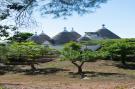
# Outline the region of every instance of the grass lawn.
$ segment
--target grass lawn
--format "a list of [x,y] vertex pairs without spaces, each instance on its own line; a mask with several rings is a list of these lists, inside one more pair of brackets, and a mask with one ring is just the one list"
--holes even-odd
[[37,71],[34,72],[34,73],[30,71],[30,67],[28,66],[17,66],[14,70],[13,68],[11,72],[9,69],[8,73],[6,70],[3,74],[1,72],[0,78],[0,82],[1,86],[4,86],[8,88],[9,89],[135,89],[132,87],[135,87],[135,70],[131,69],[125,69],[118,67],[116,67],[117,63],[110,61],[99,60],[99,61],[91,63],[86,63],[83,67],[83,69],[85,76],[83,79],[80,79],[80,76],[73,73],[77,71],[76,67],[70,63],[71,62],[65,61],[61,62],[57,60],[55,60],[55,61],[43,64],[37,65]]

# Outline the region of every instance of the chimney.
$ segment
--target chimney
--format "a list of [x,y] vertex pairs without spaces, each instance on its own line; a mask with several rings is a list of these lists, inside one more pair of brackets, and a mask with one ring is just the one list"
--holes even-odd
[[73,26],[71,32],[75,32]]
[[64,32],[68,32],[67,29],[67,27],[64,27]]
[[37,36],[37,32],[35,32],[36,37]]
[[102,24],[102,29],[105,29],[105,24]]

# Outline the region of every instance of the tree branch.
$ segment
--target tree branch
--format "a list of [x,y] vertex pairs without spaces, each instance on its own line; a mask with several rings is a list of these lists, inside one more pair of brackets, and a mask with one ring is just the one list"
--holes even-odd
[[78,67],[82,67],[85,62],[86,61],[81,62],[81,64],[80,65],[75,62],[76,61],[71,61],[74,65]]
[[73,61],[71,61],[75,66],[79,67],[79,65]]
[[19,13],[18,17],[17,15],[17,20],[18,20],[20,16],[21,16],[24,11],[26,11],[27,8],[32,4],[34,0],[30,0],[28,4],[23,8],[22,9]]
[[85,62],[86,61],[83,61],[80,66],[82,67]]

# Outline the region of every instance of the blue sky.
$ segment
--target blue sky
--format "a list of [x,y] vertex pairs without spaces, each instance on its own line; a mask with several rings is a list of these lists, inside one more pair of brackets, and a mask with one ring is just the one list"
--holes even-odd
[[99,29],[100,29],[102,24],[105,24],[107,28],[118,35],[123,38],[135,38],[135,0],[110,0],[106,3],[101,5],[101,8],[97,9],[96,12],[82,16],[75,15],[71,17],[67,17],[69,18],[65,20],[61,18],[55,19],[49,18],[49,16],[47,17],[42,18],[38,18],[39,26],[40,27],[35,28],[35,26],[33,30],[27,30],[33,32],[38,31],[36,32],[41,33],[42,30],[47,34],[52,37],[56,35],[58,33],[62,31],[63,31],[64,26],[68,28],[66,29],[70,31],[72,27],[73,27],[75,31],[76,31],[82,35],[84,35],[84,32],[88,32],[95,31]]

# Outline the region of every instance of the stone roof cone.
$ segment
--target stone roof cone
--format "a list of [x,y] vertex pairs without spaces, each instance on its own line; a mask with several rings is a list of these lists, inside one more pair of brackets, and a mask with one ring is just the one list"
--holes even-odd
[[103,24],[101,29],[100,29],[96,32],[102,37],[106,39],[106,38],[109,39],[120,39],[120,37],[114,33],[110,31],[110,30],[105,27],[105,24]]

